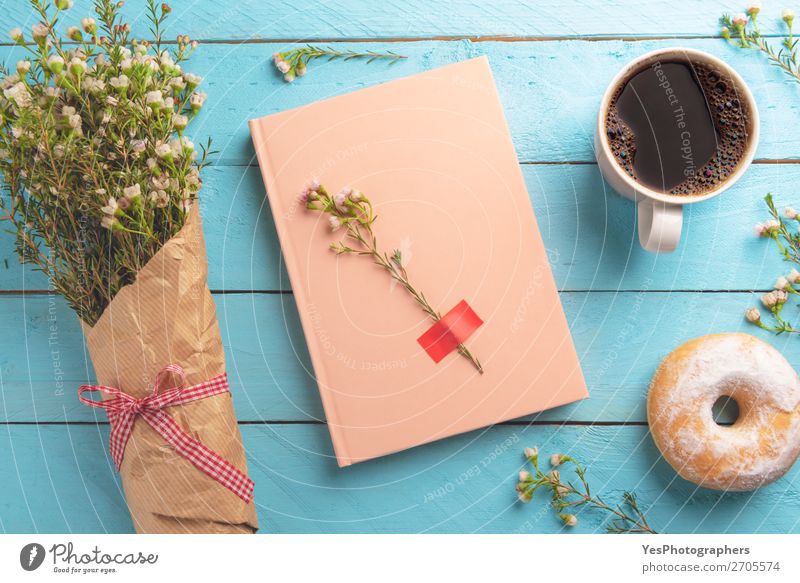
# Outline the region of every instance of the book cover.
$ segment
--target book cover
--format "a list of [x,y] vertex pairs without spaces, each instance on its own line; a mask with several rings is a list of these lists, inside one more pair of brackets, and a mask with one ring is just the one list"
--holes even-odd
[[[339,465],[344,466],[586,398],[588,393],[487,59],[476,58],[251,121],[250,128]],[[482,322],[465,343],[482,364],[483,374],[457,353],[434,355],[420,344],[435,323],[405,290],[368,257],[334,254],[328,247],[344,235],[332,231],[324,214],[309,211],[297,200],[304,187],[315,178],[333,193],[346,186],[359,189],[371,199],[378,217],[373,226],[380,247],[391,253],[400,249],[407,276],[442,315],[467,305]]]

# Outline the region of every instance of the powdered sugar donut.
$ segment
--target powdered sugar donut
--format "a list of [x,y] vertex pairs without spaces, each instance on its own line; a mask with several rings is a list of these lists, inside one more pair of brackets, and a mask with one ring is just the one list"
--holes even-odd
[[[770,345],[748,334],[732,333],[708,335],[688,341],[669,354],[656,371],[649,392],[647,406],[650,431],[663,456],[682,477],[701,486],[720,490],[749,491],[776,480],[787,472],[800,452],[800,378],[786,359]],[[729,396],[739,405],[739,416],[731,426],[717,425],[712,414],[712,406],[721,396]]]

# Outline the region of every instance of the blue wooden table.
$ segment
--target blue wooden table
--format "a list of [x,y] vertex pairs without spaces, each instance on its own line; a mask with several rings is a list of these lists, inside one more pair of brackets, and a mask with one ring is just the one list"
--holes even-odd
[[[525,445],[538,445],[543,451],[568,453],[587,463],[593,488],[611,500],[634,488],[654,527],[669,532],[800,532],[800,465],[779,481],[755,493],[725,494],[697,488],[679,478],[661,458],[648,433],[644,401],[649,380],[661,359],[680,342],[705,333],[744,330],[771,341],[795,366],[800,365],[800,339],[757,333],[743,321],[742,313],[785,267],[767,243],[752,236],[752,224],[765,218],[762,196],[770,190],[783,201],[799,204],[800,91],[759,56],[732,49],[716,36],[718,15],[741,9],[736,0],[717,1],[609,0],[593,5],[582,0],[403,2],[237,0],[233,2],[174,1],[167,37],[181,33],[205,41],[188,68],[204,76],[209,101],[191,132],[198,143],[211,136],[219,153],[204,177],[203,210],[210,262],[210,284],[214,292],[263,532],[557,532],[561,526],[542,498],[527,506],[515,503],[514,485]],[[298,318],[246,124],[248,119],[479,55],[489,57],[591,394],[589,400],[345,469],[336,466]],[[77,403],[75,388],[93,377],[78,322],[40,274],[19,266],[8,235],[0,235],[0,532],[131,532],[132,528],[117,477],[108,458],[106,420]],[[652,255],[641,250],[635,237],[635,206],[610,192],[593,161],[592,136],[597,106],[607,83],[623,64],[648,50],[673,45],[695,47],[717,55],[735,66],[754,90],[762,115],[762,138],[756,161],[739,184],[723,196],[688,209],[682,244],[673,255]],[[390,50],[409,56],[401,63],[314,62],[307,76],[288,85],[271,69],[270,54],[307,40],[348,48]],[[32,23],[32,14],[23,0],[0,0],[0,31]],[[578,532],[602,532],[605,516],[588,510],[579,514]],[[125,10],[140,35],[146,35],[142,2],[130,0]],[[768,6],[761,30],[778,33],[779,7]],[[6,43],[0,49],[3,60],[13,64],[22,52]],[[79,0],[71,13],[75,20],[90,13],[89,0]]]

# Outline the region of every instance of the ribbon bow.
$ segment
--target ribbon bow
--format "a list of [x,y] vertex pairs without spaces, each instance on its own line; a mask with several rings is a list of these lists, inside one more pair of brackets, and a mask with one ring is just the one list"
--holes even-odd
[[[140,416],[155,431],[178,453],[208,475],[230,490],[247,503],[253,499],[254,482],[214,451],[190,436],[162,409],[228,392],[227,374],[223,373],[203,383],[185,387],[185,371],[179,365],[169,364],[156,375],[153,393],[139,400],[116,388],[99,385],[84,385],[79,388],[78,395],[82,404],[106,410],[111,426],[110,441],[110,453],[118,471],[121,466],[126,446],[131,434],[136,417]],[[163,391],[161,384],[164,377],[170,374],[178,376],[182,382],[177,386]],[[97,392],[115,397],[104,401],[97,401],[82,394]]]

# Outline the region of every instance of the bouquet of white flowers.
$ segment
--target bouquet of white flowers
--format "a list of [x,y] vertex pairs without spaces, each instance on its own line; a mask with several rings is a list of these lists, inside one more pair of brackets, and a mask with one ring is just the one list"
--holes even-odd
[[94,325],[120,288],[133,282],[142,266],[182,227],[201,185],[200,171],[206,161],[207,150],[198,158],[196,148],[183,131],[205,101],[205,94],[196,90],[201,78],[182,71],[181,64],[197,45],[181,35],[174,51],[163,50],[159,29],[170,8],[150,3],[156,42],[130,40],[130,26],[119,22],[119,3],[97,1],[98,24],[93,17],[81,19],[81,28],[72,25],[65,31],[71,44],[62,43],[55,30],[62,11],[72,3],[67,0],[56,0],[49,15],[45,0],[31,0],[43,20],[33,26],[30,40],[17,28],[10,35],[30,56],[16,63],[15,73],[2,72],[0,108],[0,166],[9,195],[0,202],[15,229],[19,257],[43,270],[85,323]]
[[96,18],[84,18],[61,38],[56,28],[72,0],[29,0],[39,17],[29,38],[18,28],[10,36],[28,55],[12,71],[0,71],[0,169],[5,187],[0,206],[13,228],[19,258],[44,272],[81,319],[99,384],[80,388],[82,393],[100,392],[100,402],[81,395],[84,404],[105,409],[111,423],[111,456],[119,469],[136,529],[141,532],[252,532],[257,526],[244,453],[227,385],[223,351],[213,300],[206,284],[206,259],[196,198],[201,187],[200,173],[207,160],[208,146],[198,151],[184,130],[203,105],[206,95],[196,90],[202,79],[181,68],[198,43],[180,35],[170,51],[161,40],[162,25],[171,8],[147,0],[152,42],[131,38],[131,26],[120,19],[121,2],[95,0]]

